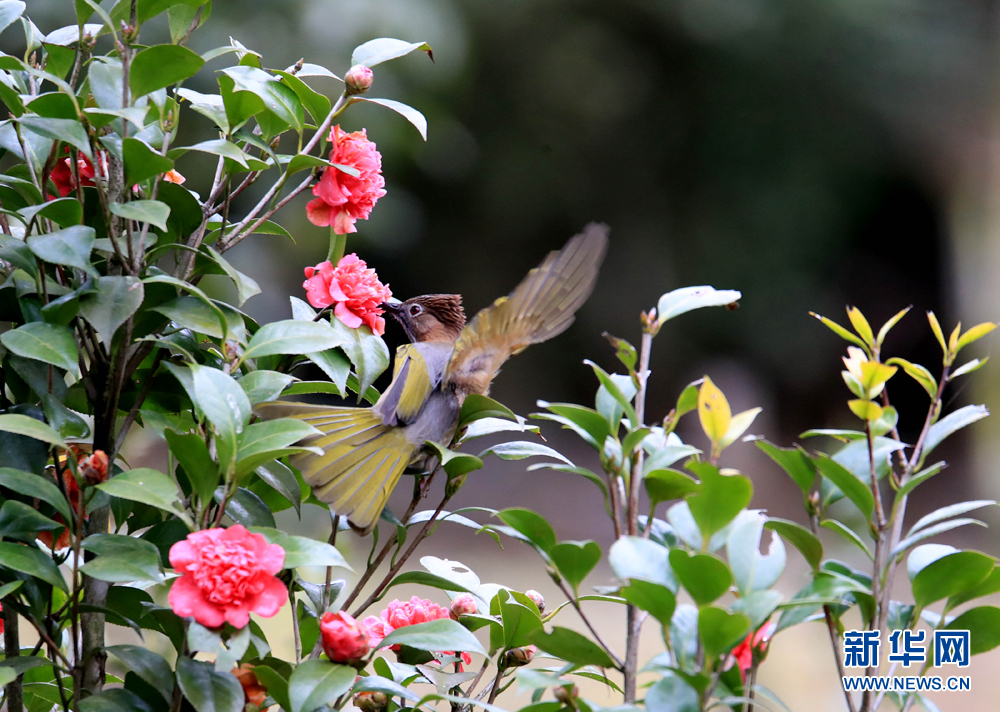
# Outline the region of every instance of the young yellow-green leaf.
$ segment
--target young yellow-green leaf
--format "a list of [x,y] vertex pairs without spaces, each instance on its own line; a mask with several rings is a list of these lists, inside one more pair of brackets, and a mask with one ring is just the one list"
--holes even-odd
[[836,334],[842,338],[862,348],[869,356],[871,355],[867,344],[857,336],[830,319],[822,316],[813,312],[808,313],[819,320]]
[[982,359],[974,359],[953,371],[950,376],[950,380],[959,376],[967,374],[979,369],[987,363],[989,357],[985,357]]
[[933,311],[927,311],[927,317],[932,330],[942,349],[943,355],[948,356],[948,348],[940,325]]
[[724,449],[734,442],[746,432],[756,417],[763,409],[758,407],[741,412],[742,413],[732,416],[730,424],[725,436],[720,443],[720,449]]
[[907,374],[921,385],[932,399],[936,398],[938,389],[937,381],[927,368],[921,365],[913,363],[901,358],[895,357],[889,359],[886,363],[890,365],[898,365],[902,367]]
[[898,323],[900,319],[908,313],[912,306],[908,306],[889,319],[881,328],[876,338],[876,345],[880,348],[890,330]]
[[704,432],[711,442],[719,448],[729,429],[732,421],[731,409],[722,391],[713,383],[709,377],[705,375],[698,397],[698,409],[700,421]]
[[882,416],[883,408],[873,401],[861,399],[855,399],[848,402],[848,405],[854,414],[861,419],[870,422],[878,420]]
[[884,385],[897,371],[897,367],[879,363],[875,361],[868,361],[861,364],[861,370],[863,378],[862,385],[866,390],[868,397],[873,397],[877,395],[881,392]]
[[961,330],[961,322],[959,322],[951,334],[948,341],[948,348],[951,355],[954,356],[957,352],[957,346]]
[[847,314],[852,325],[859,336],[870,346],[874,347],[874,336],[871,327],[866,319],[857,307],[848,307]]
[[956,344],[955,353],[956,353],[966,346],[983,337],[992,332],[998,325],[992,322],[985,322],[972,327],[959,337]]

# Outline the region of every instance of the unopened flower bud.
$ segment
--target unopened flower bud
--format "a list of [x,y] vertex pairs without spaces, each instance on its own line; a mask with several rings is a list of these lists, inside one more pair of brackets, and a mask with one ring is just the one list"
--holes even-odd
[[388,707],[388,699],[385,693],[374,691],[366,691],[355,694],[353,701],[355,706],[363,712],[382,712]]
[[107,481],[109,466],[109,460],[107,454],[101,450],[96,450],[92,454],[78,462],[79,471],[85,482],[89,485],[96,485]]
[[554,688],[553,693],[556,700],[569,707],[576,708],[576,699],[579,694],[579,689],[574,683],[573,685],[558,687]]
[[364,623],[357,621],[350,615],[342,611],[337,613],[327,612],[322,616],[320,624],[320,631],[322,639],[322,647],[328,658],[335,663],[357,664],[370,652],[369,632]]
[[454,620],[459,620],[460,616],[475,614],[477,611],[477,605],[473,596],[468,593],[463,593],[454,598],[451,603],[450,610],[450,617]]
[[542,595],[538,592],[534,590],[529,590],[524,593],[537,607],[540,613],[544,613],[545,607],[545,601]]
[[532,661],[538,651],[537,647],[533,645],[523,646],[524,647],[513,648],[507,651],[506,656],[506,662],[508,667],[516,667],[526,665]]
[[344,78],[348,95],[353,95],[362,94],[368,91],[372,84],[373,80],[373,72],[368,66],[362,65],[354,65],[346,74]]
[[820,496],[819,492],[814,491],[807,497],[807,509],[810,516],[819,514],[820,510]]

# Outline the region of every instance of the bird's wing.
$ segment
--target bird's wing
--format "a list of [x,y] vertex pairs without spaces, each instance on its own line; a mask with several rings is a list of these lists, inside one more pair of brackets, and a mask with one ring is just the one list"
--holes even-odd
[[490,382],[505,360],[532,344],[544,341],[561,333],[573,322],[575,313],[592,292],[607,245],[608,227],[592,223],[580,234],[571,239],[560,251],[550,253],[539,267],[533,269],[510,295],[499,299],[491,306],[481,310],[463,330],[458,338],[445,378],[463,392],[487,393]]
[[397,348],[394,369],[393,380],[372,409],[382,417],[383,423],[387,425],[407,424],[415,419],[433,391],[441,382],[444,370],[452,351],[451,344],[403,344]]

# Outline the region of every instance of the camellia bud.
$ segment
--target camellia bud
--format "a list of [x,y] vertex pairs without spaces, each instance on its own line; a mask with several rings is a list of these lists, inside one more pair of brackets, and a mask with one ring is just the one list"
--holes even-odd
[[255,666],[248,663],[245,663],[232,670],[232,674],[238,679],[245,693],[245,701],[259,708],[263,705],[267,697],[267,690],[263,687],[253,671]]
[[538,651],[537,647],[533,645],[526,646],[510,649],[506,654],[506,662],[508,667],[516,667],[526,665],[532,661]]
[[328,612],[323,615],[320,622],[320,629],[323,650],[331,661],[336,663],[355,664],[361,661],[370,651],[369,632],[365,625],[348,614],[342,611],[336,613]]
[[814,491],[807,497],[807,507],[808,513],[812,516],[818,514],[820,511],[820,497],[819,492]]
[[368,66],[362,65],[354,65],[346,74],[344,78],[348,95],[353,95],[362,94],[368,91],[372,84],[373,80],[373,72]]
[[476,602],[473,596],[468,593],[464,593],[457,596],[452,600],[450,608],[450,617],[454,620],[459,620],[460,616],[474,614],[478,611]]
[[578,686],[574,685],[557,687],[553,689],[553,693],[556,700],[569,707],[574,708],[576,707],[576,699],[579,694]]
[[92,454],[78,462],[79,471],[85,482],[89,485],[94,485],[102,483],[106,481],[108,476],[109,460],[105,452],[101,450],[96,450]]
[[382,712],[388,707],[388,699],[385,693],[373,691],[364,691],[356,694],[353,699],[354,706],[365,712]]
[[537,607],[540,613],[544,613],[545,607],[545,601],[542,595],[538,592],[534,590],[529,590],[524,593]]

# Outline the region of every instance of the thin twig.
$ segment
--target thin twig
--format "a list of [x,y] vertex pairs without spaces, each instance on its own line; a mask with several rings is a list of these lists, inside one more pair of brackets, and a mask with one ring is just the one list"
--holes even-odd
[[566,587],[565,583],[560,578],[555,581],[559,587],[588,629],[594,637],[596,641],[608,654],[612,659],[617,669],[621,671],[625,668],[620,659],[614,652],[602,639],[584,612],[576,599]]

